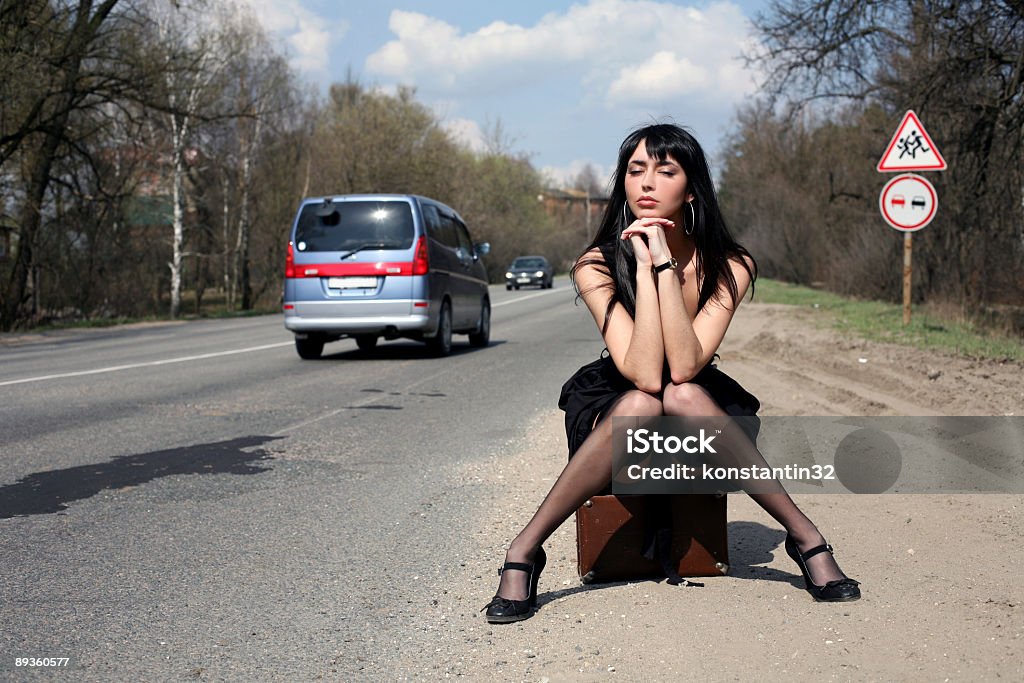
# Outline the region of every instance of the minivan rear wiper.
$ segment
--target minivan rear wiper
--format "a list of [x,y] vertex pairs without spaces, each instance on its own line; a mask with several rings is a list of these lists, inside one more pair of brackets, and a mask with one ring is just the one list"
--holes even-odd
[[371,249],[383,249],[394,248],[394,245],[386,243],[367,243],[369,244],[364,244],[342,255],[339,260],[343,260],[360,251]]

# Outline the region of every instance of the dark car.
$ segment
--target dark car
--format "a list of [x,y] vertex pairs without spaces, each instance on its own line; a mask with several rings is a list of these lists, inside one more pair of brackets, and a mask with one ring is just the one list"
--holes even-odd
[[553,268],[544,256],[522,256],[515,259],[509,267],[505,275],[506,279],[506,289],[510,290],[514,288],[518,290],[522,286],[532,285],[550,289],[553,285]]

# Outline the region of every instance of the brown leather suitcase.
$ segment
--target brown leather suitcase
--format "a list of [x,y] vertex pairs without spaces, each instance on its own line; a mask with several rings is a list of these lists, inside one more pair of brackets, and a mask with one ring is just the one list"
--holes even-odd
[[[582,583],[590,583],[666,577],[673,569],[682,577],[720,576],[728,573],[727,516],[727,499],[725,495],[600,495],[592,497],[576,511],[578,568]],[[652,539],[661,530],[662,550],[658,553],[653,552]]]

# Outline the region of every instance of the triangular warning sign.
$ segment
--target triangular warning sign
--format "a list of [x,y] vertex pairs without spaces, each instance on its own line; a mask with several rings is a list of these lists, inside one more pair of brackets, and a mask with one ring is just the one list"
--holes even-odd
[[947,164],[913,110],[908,110],[877,166],[879,172],[923,171],[930,170],[937,171],[947,169]]

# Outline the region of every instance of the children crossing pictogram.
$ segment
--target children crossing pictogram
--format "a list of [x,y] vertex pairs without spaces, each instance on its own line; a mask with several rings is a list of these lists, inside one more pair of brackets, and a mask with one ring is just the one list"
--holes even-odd
[[908,110],[877,166],[878,172],[919,171],[931,170],[936,171],[947,169],[947,165],[939,150],[931,139],[913,110]]

